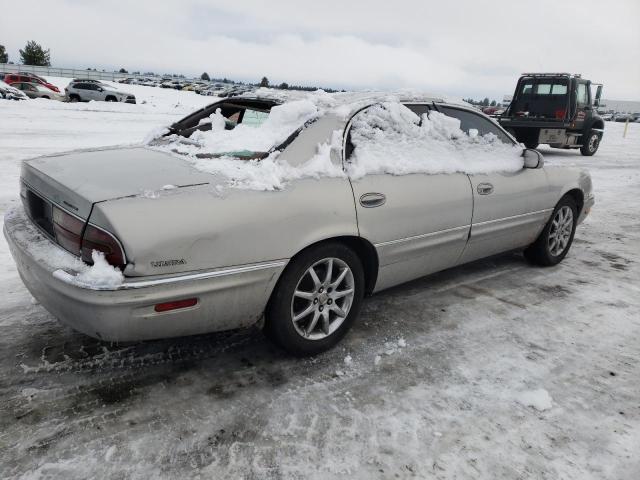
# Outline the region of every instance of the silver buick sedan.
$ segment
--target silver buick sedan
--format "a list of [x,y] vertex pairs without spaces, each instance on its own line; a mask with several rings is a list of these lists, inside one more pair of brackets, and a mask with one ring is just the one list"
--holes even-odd
[[[260,324],[269,338],[294,355],[315,354],[334,346],[357,320],[364,296],[432,273],[506,251],[521,249],[531,263],[547,266],[558,264],[568,253],[576,228],[594,205],[590,176],[583,170],[546,166],[539,151],[522,149],[510,135],[488,117],[464,105],[430,97],[397,98],[390,107],[387,98],[366,97],[341,103],[296,117],[299,125],[278,110],[288,101],[279,97],[256,96],[228,99],[203,108],[171,126],[163,135],[145,146],[72,152],[25,161],[21,173],[22,206],[6,213],[3,229],[22,279],[33,296],[60,321],[88,335],[108,341],[131,341],[220,331]],[[197,149],[212,144],[207,134],[246,136],[252,127],[255,135],[246,148]],[[272,148],[260,148],[260,126],[287,117]],[[270,188],[244,181],[258,176],[269,166],[290,173]],[[319,151],[324,151],[328,167],[309,171],[310,161],[319,162]],[[415,144],[402,140],[408,130],[421,140]],[[493,157],[509,154],[509,163],[495,162]],[[245,172],[240,180],[233,172]]]

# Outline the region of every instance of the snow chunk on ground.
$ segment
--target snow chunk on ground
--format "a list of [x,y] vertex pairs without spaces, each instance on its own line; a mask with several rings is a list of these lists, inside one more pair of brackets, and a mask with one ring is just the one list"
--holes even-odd
[[458,172],[472,174],[496,172],[497,171],[514,172],[523,168],[522,150],[519,146],[505,144],[494,134],[478,135],[476,131],[472,136],[461,130],[459,120],[434,111],[420,117],[402,104],[394,102],[386,102],[372,107],[357,115],[352,122],[351,140],[355,148],[348,169],[349,175],[353,178],[360,178],[368,174],[389,174],[400,175],[416,173],[434,174]]
[[532,407],[539,411],[544,411],[552,408],[552,398],[546,389],[538,389],[536,390],[526,391],[519,393],[516,397],[516,401],[526,407]]

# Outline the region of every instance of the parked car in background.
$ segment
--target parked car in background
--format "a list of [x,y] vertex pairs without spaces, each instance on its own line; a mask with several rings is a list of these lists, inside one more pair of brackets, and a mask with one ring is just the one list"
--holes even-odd
[[69,83],[74,82],[93,83],[101,85],[107,85],[102,81],[97,79],[81,78],[75,78]]
[[20,72],[16,74],[7,74],[4,79],[5,83],[11,85],[15,83],[36,83],[41,85],[57,93],[61,92],[58,87],[50,83],[43,78],[36,75],[24,72]]
[[243,85],[236,85],[228,88],[217,96],[224,97],[232,97],[242,95],[249,93],[255,89],[249,86]]
[[616,113],[613,118],[615,122],[622,122],[633,121],[633,118],[631,114],[625,113]]
[[10,85],[14,87],[21,91],[30,98],[39,98],[63,101],[65,100],[65,96],[48,88],[41,84],[37,83],[16,82]]
[[607,121],[611,121],[613,118],[613,114],[611,113],[605,113],[601,115],[602,120]]
[[16,88],[12,86],[7,84],[0,79],[0,98],[7,100],[25,100],[28,98],[23,92]]
[[101,83],[78,81],[72,81],[65,89],[66,96],[70,102],[85,101],[96,101],[121,102],[135,104],[136,100],[134,95],[129,93],[118,90],[114,87]]
[[[514,138],[492,120],[470,108],[431,97],[418,97],[384,106],[388,94],[374,98],[369,94],[343,105],[339,113],[326,112],[314,121],[290,124],[271,151],[238,150],[237,163],[279,152],[278,160],[296,168],[318,155],[318,143],[330,145],[337,131],[343,140],[328,160],[344,175],[296,179],[294,184],[274,191],[229,188],[233,174],[199,170],[181,156],[142,147],[78,152],[23,161],[20,183],[23,207],[7,212],[3,229],[21,277],[33,296],[59,320],[89,335],[108,341],[125,341],[178,336],[246,327],[265,317],[264,329],[270,338],[296,355],[316,354],[334,346],[357,319],[364,296],[450,267],[519,248],[533,264],[550,266],[561,262],[571,247],[576,227],[587,216],[594,202],[590,176],[583,170],[557,166],[545,168],[540,152],[520,149]],[[430,113],[444,124],[443,115],[457,120],[466,135],[487,135],[496,148],[486,161],[511,159],[517,170],[475,173],[350,174],[349,166],[358,161],[359,148],[376,150],[379,140],[395,149],[394,156],[415,158],[416,151],[393,139]],[[186,144],[196,144],[189,136],[212,129],[211,115],[223,115],[228,130],[249,120],[255,129],[282,103],[282,99],[241,97],[214,103],[173,124],[156,145],[182,138]],[[94,283],[97,273],[84,278],[82,261],[95,262],[99,272],[110,272],[109,283]],[[171,183],[171,193],[151,199],[140,193],[147,190],[158,191]],[[459,137],[448,138],[442,148],[457,153]],[[366,128],[377,129],[376,137],[368,136]]]

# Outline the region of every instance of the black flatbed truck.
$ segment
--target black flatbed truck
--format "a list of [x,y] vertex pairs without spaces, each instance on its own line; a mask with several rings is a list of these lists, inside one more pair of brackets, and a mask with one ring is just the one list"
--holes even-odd
[[[582,78],[580,74],[558,73],[523,73],[518,82],[511,103],[504,113],[497,118],[498,122],[520,142],[524,143],[529,148],[535,148],[540,144],[547,144],[554,148],[570,149],[579,148],[583,155],[590,156],[596,153],[604,132],[604,121],[597,112],[603,86]],[[592,85],[597,87],[595,96],[592,96]]]

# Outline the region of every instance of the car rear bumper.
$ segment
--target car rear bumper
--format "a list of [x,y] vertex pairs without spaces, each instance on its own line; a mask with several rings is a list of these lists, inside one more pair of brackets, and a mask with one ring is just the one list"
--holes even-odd
[[[77,282],[73,271],[59,268],[68,260],[75,258],[42,235],[20,208],[9,211],[5,217],[4,233],[24,284],[35,298],[51,313],[63,323],[92,337],[110,341],[131,341],[179,336],[234,329],[252,325],[259,320],[277,280],[287,261],[282,260],[204,271],[191,272],[174,275],[139,277],[126,277],[123,283],[114,287],[97,287]],[[198,299],[196,304],[186,308],[162,312],[155,312],[156,304],[193,298]]]

